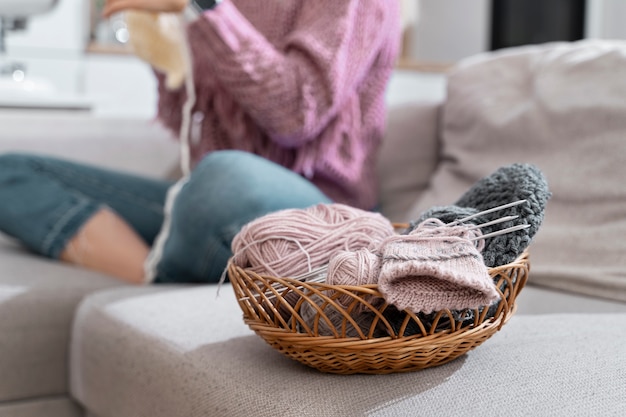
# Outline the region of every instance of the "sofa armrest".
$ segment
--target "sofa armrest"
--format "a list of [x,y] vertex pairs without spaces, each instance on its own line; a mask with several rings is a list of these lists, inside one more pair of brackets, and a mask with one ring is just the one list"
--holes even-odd
[[380,184],[380,208],[383,215],[395,222],[403,222],[408,221],[407,214],[410,208],[416,201],[427,187],[439,161],[439,151],[438,128],[441,102],[425,102],[405,103],[388,107],[387,126],[377,165],[377,173]]

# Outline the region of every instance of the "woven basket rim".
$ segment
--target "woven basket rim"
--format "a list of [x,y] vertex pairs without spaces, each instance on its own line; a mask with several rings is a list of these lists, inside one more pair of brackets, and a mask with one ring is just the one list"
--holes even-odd
[[[512,263],[488,269],[490,275],[508,283],[504,293],[498,289],[502,297],[493,316],[487,317],[489,305],[477,309],[465,309],[474,311],[474,324],[456,323],[451,310],[444,310],[434,313],[438,320],[443,316],[443,324],[451,327],[439,329],[437,321],[431,327],[427,334],[420,333],[416,334],[405,334],[404,326],[409,320],[406,315],[399,334],[376,337],[349,337],[343,332],[340,338],[333,334],[326,336],[307,331],[301,332],[281,318],[278,309],[267,311],[262,302],[242,301],[241,297],[255,296],[255,291],[247,286],[246,282],[276,282],[303,288],[299,300],[323,291],[356,292],[382,297],[377,284],[359,285],[333,285],[322,282],[302,282],[293,278],[260,275],[236,265],[230,260],[228,266],[228,272],[243,315],[244,322],[258,335],[273,347],[295,360],[321,371],[341,374],[402,372],[421,369],[446,363],[481,344],[504,326],[516,311],[516,298],[526,283],[530,267],[529,254],[526,249]],[[516,276],[516,280],[511,279],[512,274]],[[299,313],[292,309],[295,314],[299,317]],[[389,306],[385,304],[382,311]]]

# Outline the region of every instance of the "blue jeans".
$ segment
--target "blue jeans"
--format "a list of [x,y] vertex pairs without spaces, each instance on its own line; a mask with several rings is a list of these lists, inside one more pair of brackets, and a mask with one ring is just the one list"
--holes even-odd
[[240,151],[219,151],[207,155],[196,167],[190,176],[177,184],[180,189],[172,201],[171,213],[165,214],[166,197],[173,183],[118,172],[47,157],[23,154],[0,154],[0,230],[17,239],[34,252],[57,259],[67,244],[93,214],[104,207],[110,208],[129,223],[148,245],[159,246],[158,254],[150,253],[154,263],[154,283],[182,282],[203,283],[218,281],[231,255],[230,245],[233,238],[243,225],[270,212],[290,208],[305,208],[315,204],[331,202],[319,189],[302,177],[287,169],[260,157]]

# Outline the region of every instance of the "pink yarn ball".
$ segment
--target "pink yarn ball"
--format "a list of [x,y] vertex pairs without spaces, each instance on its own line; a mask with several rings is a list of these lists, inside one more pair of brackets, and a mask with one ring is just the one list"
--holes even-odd
[[[381,267],[381,261],[379,256],[364,248],[353,252],[343,251],[340,252],[330,260],[326,282],[332,285],[338,285],[357,286],[377,283]],[[338,297],[337,301],[344,306],[347,307],[355,298],[345,294]]]
[[326,282],[332,285],[355,285],[353,286],[372,284],[376,284],[380,270],[380,256],[365,248],[353,252],[341,251],[330,260],[328,271],[328,276]]
[[375,247],[386,238],[394,234],[393,225],[381,214],[362,210],[341,204],[319,204],[306,209],[288,209],[266,215],[245,225],[232,241],[233,262],[240,267],[250,269],[259,274],[283,277],[291,277],[303,274],[326,264],[340,251],[356,251],[364,248]]

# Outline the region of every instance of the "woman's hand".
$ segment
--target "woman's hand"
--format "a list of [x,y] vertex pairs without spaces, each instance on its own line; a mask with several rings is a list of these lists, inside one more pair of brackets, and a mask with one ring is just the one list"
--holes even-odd
[[105,6],[103,9],[103,16],[107,18],[116,13],[127,10],[140,10],[154,12],[182,12],[187,5],[189,0],[106,0]]

